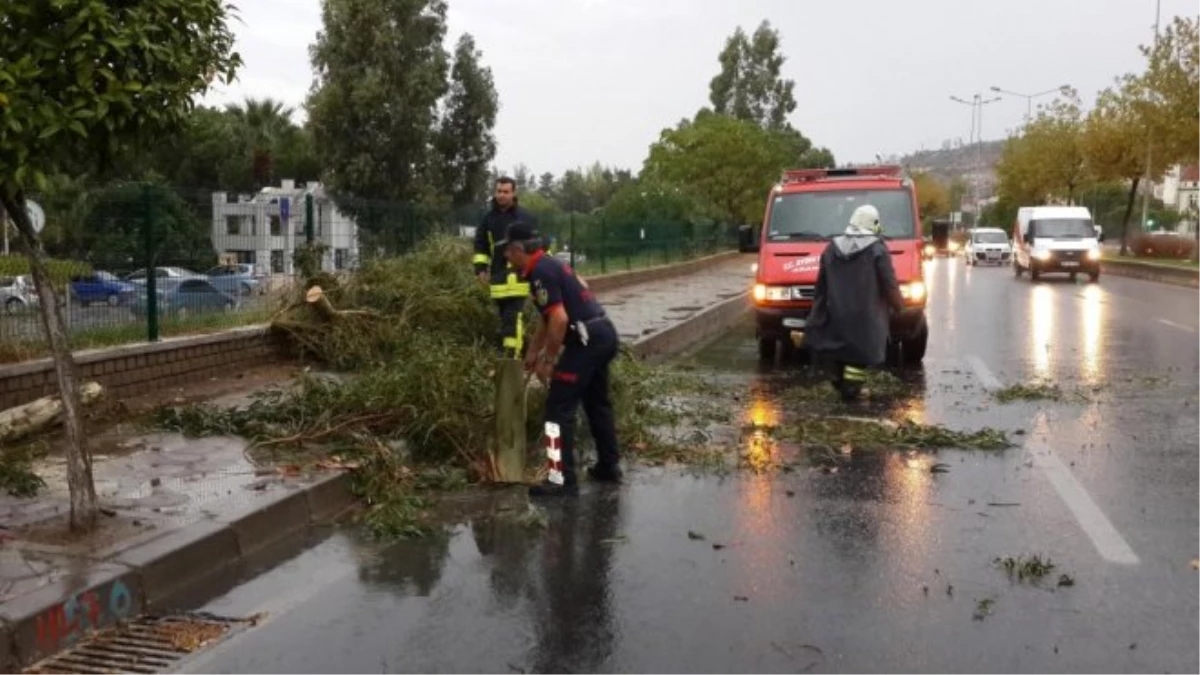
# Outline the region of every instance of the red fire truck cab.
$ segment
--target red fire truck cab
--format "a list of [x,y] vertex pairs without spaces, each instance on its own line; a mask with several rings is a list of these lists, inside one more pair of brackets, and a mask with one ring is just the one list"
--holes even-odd
[[[906,304],[924,309],[926,301],[922,254],[923,240],[914,186],[895,165],[836,169],[791,170],[770,190],[762,227],[742,226],[740,234],[739,250],[758,253],[754,294],[759,356],[764,360],[773,360],[780,342],[790,346],[791,333],[804,330],[812,307],[821,256],[832,237],[843,233],[856,207],[873,204],[880,213],[881,227]],[[888,355],[892,364],[917,364],[924,358],[929,333],[924,311],[893,317]]]

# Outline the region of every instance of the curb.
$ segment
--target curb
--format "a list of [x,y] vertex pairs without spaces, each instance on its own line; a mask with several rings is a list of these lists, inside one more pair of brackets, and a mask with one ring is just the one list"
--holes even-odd
[[1103,260],[1101,264],[1102,273],[1117,276],[1136,279],[1177,286],[1195,288],[1200,287],[1200,271],[1184,268],[1180,268],[1134,262]]
[[736,259],[743,254],[736,251],[729,251],[687,261],[634,270],[587,277],[587,282],[590,289],[596,292],[610,291],[636,284],[690,274],[714,264]]
[[709,307],[685,320],[662,329],[638,340],[632,346],[632,353],[640,359],[653,360],[684,351],[690,347],[718,335],[735,324],[751,311],[750,293],[747,291]]
[[213,520],[201,521],[145,539],[122,543],[95,553],[83,573],[69,576],[0,605],[0,637],[4,645],[0,658],[1,672],[11,672],[66,649],[95,630],[109,627],[147,612],[160,614],[192,608],[232,588],[238,583],[281,562],[305,548],[314,527],[332,521],[354,505],[349,472],[321,477],[309,485],[272,494],[244,509]]

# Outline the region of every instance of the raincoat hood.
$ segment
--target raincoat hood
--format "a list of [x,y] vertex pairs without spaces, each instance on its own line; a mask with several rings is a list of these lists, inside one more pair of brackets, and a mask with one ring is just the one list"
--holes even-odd
[[865,251],[870,250],[873,244],[882,240],[878,234],[872,231],[850,223],[844,233],[833,238],[834,251],[840,258],[847,259],[858,255]]

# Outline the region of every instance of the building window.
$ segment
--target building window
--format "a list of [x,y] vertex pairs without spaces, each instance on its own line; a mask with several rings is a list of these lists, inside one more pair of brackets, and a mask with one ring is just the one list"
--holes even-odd
[[343,248],[337,248],[334,253],[334,266],[335,270],[342,270],[346,268],[348,254],[348,250]]
[[271,272],[274,274],[280,274],[284,273],[284,251],[281,249],[276,249],[271,251]]
[[226,234],[232,236],[237,236],[241,234],[241,218],[238,216],[234,216],[226,216]]
[[282,229],[281,220],[279,215],[270,215],[270,236],[280,236]]
[[228,252],[235,257],[235,262],[239,264],[255,264],[255,251],[235,250]]

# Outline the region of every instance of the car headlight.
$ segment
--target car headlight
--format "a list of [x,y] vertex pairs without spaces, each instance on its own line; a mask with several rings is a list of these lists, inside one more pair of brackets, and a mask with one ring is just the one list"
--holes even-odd
[[951,241],[948,245],[948,250],[953,252],[959,250],[960,246],[957,242]]
[[924,248],[924,253],[930,255],[935,254],[936,250],[934,246],[930,244],[926,244]]
[[770,302],[786,302],[794,299],[791,286],[777,286],[760,284],[756,284],[754,291],[754,296],[755,300],[761,302],[765,301]]
[[1101,257],[1101,250],[1098,248],[1092,248],[1087,253],[1087,258],[1090,260],[1099,260]]
[[920,281],[916,281],[906,284],[901,284],[900,287],[901,294],[904,299],[911,302],[919,302],[925,299],[927,290],[925,284]]
[[753,273],[757,273],[758,269],[758,263],[757,262],[751,264],[751,272]]
[[1042,249],[1034,252],[1034,257],[1041,261],[1047,261],[1051,259],[1052,255],[1051,251],[1047,249]]

